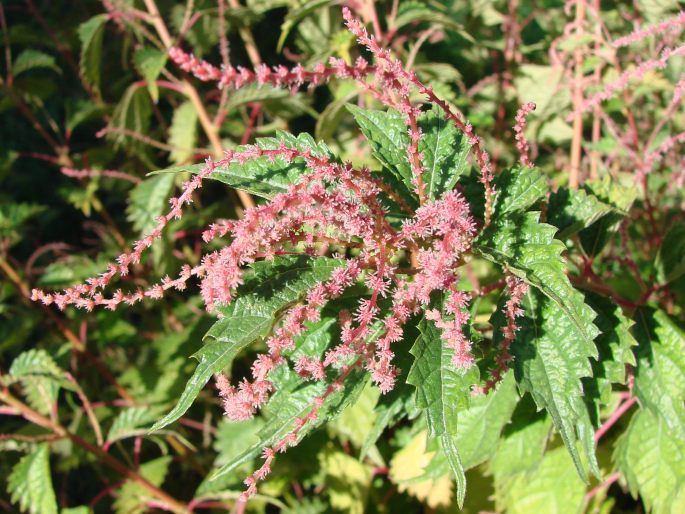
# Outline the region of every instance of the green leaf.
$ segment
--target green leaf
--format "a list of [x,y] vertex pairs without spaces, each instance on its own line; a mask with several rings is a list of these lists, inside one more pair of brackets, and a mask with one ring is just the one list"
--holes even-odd
[[634,333],[639,344],[636,350],[637,364],[635,371],[635,380],[634,391],[640,402],[656,416],[662,418],[669,430],[685,441],[685,410],[682,405],[685,398],[685,334],[663,311],[646,308],[642,308],[635,313],[636,324]]
[[101,14],[93,17],[79,26],[78,31],[79,38],[81,42],[80,65],[80,72],[83,80],[99,92],[101,79],[102,45],[105,29],[105,25],[109,17],[107,14]]
[[122,410],[113,421],[107,436],[106,441],[109,443],[141,433],[145,427],[154,422],[158,415],[158,409],[145,406],[147,407],[133,407]]
[[19,355],[11,364],[8,376],[3,377],[2,382],[7,385],[18,381],[22,383],[24,393],[30,405],[41,413],[46,415],[51,413],[58,396],[60,387],[73,390],[74,386],[66,380],[63,370],[57,365],[49,354],[43,350],[33,349]]
[[[282,385],[276,387],[277,391],[268,402],[263,411],[265,423],[259,434],[259,441],[232,462],[219,469],[209,479],[214,480],[228,473],[243,463],[259,455],[263,448],[272,446],[291,432],[295,428],[294,418],[306,416],[311,410],[314,398],[323,394],[329,384],[323,381],[309,382],[299,379],[295,373],[284,366],[280,366],[279,371],[288,377],[276,382]],[[367,382],[368,374],[360,369],[353,369],[345,380],[342,388],[330,394],[319,411],[317,420],[307,422],[298,433],[296,444],[322,424],[335,418],[348,406],[356,401]]]
[[594,426],[599,427],[600,408],[604,405],[608,405],[612,400],[612,384],[626,384],[626,369],[628,365],[635,366],[636,362],[632,349],[637,343],[630,330],[634,322],[624,315],[620,306],[616,305],[608,298],[592,293],[586,293],[586,300],[597,314],[595,322],[600,331],[600,335],[596,338],[595,343],[599,353],[599,359],[591,361],[593,371],[591,377],[586,377],[582,379],[585,398]]
[[191,102],[188,101],[183,103],[174,110],[171,126],[169,128],[169,137],[168,142],[173,148],[170,154],[171,161],[178,163],[182,163],[187,161],[192,158],[196,144],[197,136],[197,124],[198,118],[197,111]]
[[617,443],[614,459],[633,496],[637,498],[638,494],[644,503],[647,511],[657,514],[674,514],[685,511],[685,463],[683,459],[685,452],[685,441],[680,433],[673,432],[668,426],[662,416],[654,415],[650,410],[640,410],[634,415],[628,428]]
[[494,216],[503,219],[510,213],[522,212],[533,206],[544,198],[548,190],[547,182],[545,176],[536,168],[517,166],[502,171],[497,177],[494,184],[497,193],[494,202]]
[[333,0],[307,0],[302,4],[289,10],[286,16],[283,24],[281,28],[281,34],[278,41],[277,48],[277,52],[281,51],[290,32],[301,20],[320,8],[334,4]]
[[501,438],[494,454],[488,464],[489,471],[494,475],[497,488],[506,487],[506,482],[518,473],[533,469],[538,466],[543,457],[551,431],[551,421],[544,411],[539,412],[530,396],[524,396],[518,404],[513,413],[510,424],[504,428]]
[[252,266],[253,272],[245,277],[244,284],[239,288],[236,294],[237,299],[231,304],[220,308],[223,318],[216,322],[207,333],[205,337],[212,340],[192,356],[199,361],[197,368],[188,382],[174,409],[152,427],[151,431],[156,431],[173,422],[185,413],[201,390],[213,375],[224,370],[241,350],[258,339],[266,337],[270,332],[279,312],[303,297],[309,289],[318,283],[326,280],[334,269],[342,265],[342,261],[323,257],[314,258],[298,257],[278,257],[270,261],[255,262]]
[[406,416],[412,417],[412,413],[416,411],[414,400],[416,393],[415,388],[407,383],[407,376],[413,360],[413,356],[409,353],[411,342],[416,340],[419,333],[415,322],[409,321],[405,326],[402,340],[397,342],[395,358],[395,364],[401,372],[397,378],[395,387],[388,393],[381,395],[375,408],[376,418],[374,425],[368,432],[360,451],[360,460],[366,456],[386,428],[391,426]]
[[13,65],[12,66],[12,72],[15,77],[24,72],[37,68],[50,69],[60,74],[62,73],[60,68],[56,64],[54,57],[34,49],[27,49],[17,56]]
[[382,111],[361,108],[348,103],[347,108],[353,115],[362,132],[366,138],[372,149],[373,155],[385,168],[395,180],[391,185],[398,187],[398,193],[405,199],[415,197],[412,181],[413,174],[407,156],[407,151],[409,140],[406,123],[402,114],[394,110]]
[[676,221],[668,230],[660,246],[656,261],[657,279],[662,284],[674,281],[685,274],[685,223]]
[[131,190],[129,197],[129,202],[127,208],[127,220],[133,224],[134,229],[142,236],[149,234],[158,224],[157,218],[163,214],[168,207],[168,199],[172,189],[174,181],[174,175],[160,175],[146,179]]
[[[300,177],[307,172],[306,164],[303,159],[297,158],[290,162],[286,162],[282,157],[276,157],[273,161],[264,156],[250,159],[243,164],[232,162],[227,166],[218,166],[209,178],[229,185],[237,189],[246,191],[252,194],[269,199],[279,193],[286,192],[291,185],[297,183]],[[276,137],[262,138],[257,139],[256,144],[263,149],[277,149],[282,142],[289,148],[295,148],[301,150],[310,149],[315,156],[326,156],[332,159],[333,155],[325,144],[315,142],[309,134],[304,133],[297,136],[281,131],[277,131]],[[191,165],[189,166],[179,166],[153,172],[149,175],[172,173],[187,171],[195,174],[199,173],[205,165]],[[238,147],[237,151],[246,148]]]
[[637,191],[635,187],[630,188],[624,187],[605,176],[605,180],[586,182],[583,187],[589,195],[596,197],[605,204],[613,207],[614,209],[589,226],[580,231],[579,238],[585,252],[592,256],[597,255],[611,239],[612,234],[619,228],[620,224],[630,209],[637,195]]
[[[126,90],[121,99],[115,108],[110,123],[110,127],[115,128],[122,129],[140,134],[147,134],[149,128],[152,109],[149,95],[145,89],[140,88],[133,84]],[[107,136],[118,145],[139,149],[143,148],[146,144],[141,141],[134,140],[129,136],[122,133],[112,133]]]
[[[128,479],[119,490],[116,500],[114,502],[115,512],[118,514],[142,514],[149,510],[148,503],[150,496],[150,492],[145,488],[136,482]],[[164,481],[170,464],[172,460],[172,456],[164,456],[141,464],[138,473],[149,482],[155,486],[160,487]]]
[[419,324],[420,334],[410,352],[416,358],[406,381],[416,387],[416,402],[418,407],[425,410],[428,424],[430,438],[440,438],[441,444],[457,482],[457,496],[459,504],[462,505],[466,486],[464,470],[457,447],[458,413],[466,409],[470,405],[471,386],[478,381],[478,369],[475,365],[467,369],[458,369],[452,362],[453,351],[445,346],[440,336],[440,330],[424,318]]
[[159,90],[156,82],[159,75],[166,64],[167,60],[167,54],[157,49],[144,47],[136,50],[133,60],[137,70],[146,82],[152,100],[157,104],[159,97]]
[[468,409],[460,411],[458,416],[456,443],[465,469],[470,469],[486,461],[495,453],[502,429],[509,423],[518,401],[513,373],[506,374],[498,386],[486,395],[478,395],[472,398]]
[[373,476],[371,468],[361,463],[355,458],[340,451],[329,450],[319,454],[319,464],[325,474],[326,492],[330,499],[330,504],[333,509],[351,514],[364,514]]
[[581,512],[587,488],[574,471],[568,453],[562,448],[557,448],[546,453],[540,463],[532,470],[514,475],[507,484],[507,487],[499,490],[496,496],[497,511],[506,510],[507,514],[551,513],[562,514],[576,514]]
[[368,383],[361,393],[357,401],[346,408],[341,413],[335,420],[328,424],[328,428],[338,435],[344,443],[350,442],[358,448],[362,446],[368,434],[374,426],[376,421],[376,406],[380,396],[378,388]]
[[593,428],[583,397],[582,378],[592,376],[590,357],[597,358],[597,351],[592,341],[588,342],[570,317],[560,310],[551,300],[534,289],[530,289],[525,298],[525,315],[519,322],[519,330],[511,347],[516,378],[522,391],[530,392],[539,409],[545,408],[550,415],[568,450],[581,477],[587,481],[585,470],[575,443],[581,441],[593,474],[600,475],[594,453]]
[[445,116],[443,111],[436,106],[431,110],[424,113],[418,118],[418,124],[424,135],[419,142],[419,150],[423,155],[424,172],[423,177],[426,198],[434,200],[439,199],[444,193],[453,189],[459,178],[468,168],[468,155],[470,147],[466,138]]
[[51,477],[49,459],[49,444],[40,444],[29,454],[23,457],[13,468],[7,479],[7,490],[11,497],[11,501],[18,503],[21,511],[33,514],[57,514],[58,510]]
[[591,225],[600,219],[613,212],[618,212],[615,208],[583,190],[573,190],[562,187],[558,191],[551,194],[548,208],[547,221],[561,230],[556,237],[564,239]]
[[457,31],[472,42],[474,40],[463,30],[463,26],[454,19],[449,13],[439,9],[439,4],[431,4],[414,0],[409,0],[400,4],[394,24],[397,30],[410,24],[414,25],[423,22],[433,24],[442,25],[446,27]]
[[599,332],[592,322],[596,314],[585,304],[583,295],[571,285],[565,273],[566,267],[561,254],[565,249],[563,243],[553,237],[556,229],[549,225],[539,222],[539,213],[534,212],[512,213],[504,217],[496,216],[488,228],[479,235],[474,244],[474,249],[487,259],[492,261],[507,269],[541,291],[555,304],[560,312],[575,325],[575,333],[579,338],[579,344],[587,350],[591,356],[596,356],[593,341]]

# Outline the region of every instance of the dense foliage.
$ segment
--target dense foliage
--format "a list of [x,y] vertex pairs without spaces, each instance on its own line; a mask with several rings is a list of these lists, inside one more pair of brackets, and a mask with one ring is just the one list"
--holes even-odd
[[112,0],[72,2],[23,1],[0,5],[3,53],[0,165],[0,473],[6,477],[0,509],[33,514],[166,511],[299,512],[648,512],[674,514],[685,510],[685,160],[685,14],[678,0],[623,2],[528,0],[461,2],[289,0]]

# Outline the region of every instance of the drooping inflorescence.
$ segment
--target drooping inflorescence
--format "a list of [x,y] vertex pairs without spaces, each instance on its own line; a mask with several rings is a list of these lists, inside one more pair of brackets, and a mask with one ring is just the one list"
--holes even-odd
[[[269,399],[275,388],[270,375],[280,365],[291,365],[297,374],[308,380],[329,381],[306,415],[293,419],[294,428],[263,453],[264,464],[247,479],[244,500],[256,492],[256,484],[269,473],[274,456],[296,442],[303,427],[316,420],[320,409],[354,369],[365,369],[383,394],[393,389],[399,372],[394,363],[394,344],[402,339],[405,323],[420,311],[441,330],[445,346],[452,351],[452,365],[463,369],[474,365],[470,342],[462,327],[469,321],[469,295],[458,289],[459,269],[469,251],[478,226],[462,193],[451,190],[436,200],[425,197],[423,155],[418,148],[423,136],[416,121],[422,110],[409,99],[412,88],[443,110],[446,118],[465,134],[474,154],[485,191],[484,226],[489,225],[494,192],[492,164],[473,128],[374,39],[348,9],[342,11],[348,28],[375,59],[373,66],[360,57],[353,66],[333,57],[327,65],[317,65],[313,69],[259,66],[255,71],[227,66],[221,70],[174,47],[168,53],[176,64],[200,79],[217,81],[220,87],[241,87],[251,83],[298,89],[306,83],[314,87],[334,77],[356,79],[374,98],[403,114],[410,140],[405,152],[412,171],[412,182],[419,207],[413,210],[384,182],[365,169],[359,169],[316,152],[284,143],[274,149],[266,149],[257,144],[226,152],[223,160],[207,160],[205,166],[184,185],[180,195],[171,199],[169,212],[158,219],[157,226],[99,276],[55,294],[34,289],[32,299],[63,308],[70,304],[90,311],[98,305],[114,310],[122,303],[133,304],[148,298],[160,298],[168,289],[184,290],[189,279],[197,276],[206,309],[220,315],[219,308],[231,304],[249,263],[283,254],[302,253],[310,255],[322,244],[356,250],[332,272],[329,279],[313,286],[302,300],[284,310],[266,341],[266,351],[255,359],[250,377],[234,385],[222,374],[215,379],[227,416],[235,421],[251,418]],[[199,266],[184,266],[178,278],[167,277],[149,288],[104,295],[104,290],[117,275],[125,277],[172,219],[181,217],[183,206],[191,203],[194,193],[216,169],[256,159],[303,163],[307,171],[284,192],[275,195],[268,202],[246,210],[242,219],[214,223],[203,232],[205,243],[219,238],[227,241],[223,247],[204,256]],[[294,348],[296,337],[306,331],[308,324],[319,319],[322,307],[362,281],[369,292],[353,312],[340,312],[341,339],[320,358],[301,356],[289,364],[287,352]],[[505,337],[494,380],[500,378],[509,360],[508,347],[515,335],[518,305],[525,288],[521,281],[507,280],[511,299],[507,304]],[[381,192],[394,200],[407,216],[400,227],[389,222]],[[517,117],[517,139],[524,164],[529,162],[527,146],[522,134],[530,104]],[[430,304],[434,291],[444,292],[444,301],[441,307]],[[402,269],[396,264],[403,260],[411,262],[411,269]],[[381,312],[380,301],[390,304]]]

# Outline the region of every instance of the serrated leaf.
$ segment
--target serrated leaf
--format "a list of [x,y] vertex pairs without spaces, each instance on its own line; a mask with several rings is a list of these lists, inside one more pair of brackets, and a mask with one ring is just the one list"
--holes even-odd
[[634,322],[624,315],[620,306],[616,305],[608,298],[592,293],[586,293],[586,300],[597,314],[595,323],[600,330],[600,335],[596,338],[595,343],[599,353],[599,359],[590,361],[593,369],[592,377],[583,378],[583,388],[591,417],[594,426],[599,427],[600,406],[609,404],[612,399],[612,384],[626,384],[626,367],[637,365],[631,348],[638,344],[630,330]]
[[302,4],[289,10],[281,27],[281,34],[278,41],[277,48],[277,52],[281,51],[290,32],[301,20],[320,8],[334,4],[333,0],[307,0]]
[[496,497],[496,503],[499,511],[505,510],[509,514],[552,513],[559,514],[576,514],[581,513],[586,491],[586,487],[575,472],[568,454],[562,447],[546,452],[541,462],[532,471],[515,474],[508,483],[506,488],[498,490]]
[[[148,503],[150,499],[150,492],[135,481],[127,480],[119,490],[114,505],[116,514],[142,514],[149,510]],[[172,456],[164,456],[141,464],[138,473],[149,482],[155,486],[160,487],[164,481],[170,464],[172,460]]]
[[403,198],[411,198],[415,196],[412,181],[413,176],[410,164],[407,157],[407,151],[409,140],[406,123],[402,114],[394,110],[382,111],[361,108],[348,103],[347,108],[352,114],[371,147],[374,156],[394,178],[395,182],[391,185],[401,188],[398,192]]
[[669,229],[664,237],[658,252],[656,260],[657,278],[660,283],[666,283],[674,281],[685,274],[685,223],[676,221]]
[[49,459],[49,444],[40,444],[29,454],[23,457],[13,468],[7,479],[7,491],[11,496],[11,502],[18,503],[21,511],[33,514],[57,514],[58,510],[51,477]]
[[591,225],[608,214],[618,212],[613,206],[605,203],[595,196],[583,190],[573,190],[562,187],[556,192],[551,194],[547,214],[547,221],[559,229],[558,238],[565,239]]
[[635,314],[636,323],[634,333],[639,344],[636,350],[637,364],[634,374],[635,378],[634,391],[640,402],[656,416],[663,419],[668,429],[685,441],[685,409],[682,404],[685,399],[685,334],[663,311],[647,308],[641,308]]
[[38,68],[49,69],[61,74],[61,69],[56,64],[54,57],[45,53],[32,49],[27,49],[17,56],[13,65],[12,66],[12,72],[15,77],[24,72]]
[[440,10],[439,4],[428,4],[420,1],[410,0],[400,4],[394,24],[399,29],[410,24],[417,24],[423,22],[433,24],[442,25],[448,28],[459,31],[460,34],[464,34],[471,42],[473,38],[463,31],[463,26],[459,23],[448,13]]
[[63,370],[57,365],[49,354],[43,350],[33,349],[19,355],[11,364],[8,375],[3,378],[2,382],[8,385],[13,382],[20,381],[28,401],[31,406],[43,414],[49,414],[52,410],[57,399],[60,387],[73,390],[74,386],[66,380]]
[[411,343],[416,340],[419,333],[415,322],[411,319],[405,326],[402,340],[397,342],[394,361],[400,372],[397,378],[395,387],[389,392],[380,396],[375,408],[376,419],[372,428],[368,431],[361,448],[359,458],[363,459],[372,448],[386,428],[391,426],[402,418],[407,416],[411,418],[416,409],[414,402],[415,388],[407,383],[407,376],[414,357],[409,352]]
[[622,186],[615,181],[606,176],[604,180],[586,182],[583,187],[588,193],[596,197],[605,204],[613,206],[614,210],[604,216],[594,223],[580,231],[579,236],[584,251],[591,256],[597,255],[610,240],[611,236],[618,228],[635,200],[637,193],[636,187],[628,188]]
[[107,435],[106,441],[109,443],[129,437],[134,434],[140,433],[141,429],[146,427],[157,419],[158,413],[158,409],[147,407],[131,407],[121,411],[114,420]]
[[[312,383],[296,379],[295,373],[282,367],[278,368],[283,372],[290,374],[290,378],[283,381],[281,386],[271,398],[263,411],[265,424],[259,434],[260,440],[232,462],[219,469],[209,479],[214,480],[228,473],[243,463],[257,456],[265,447],[272,446],[293,430],[295,418],[306,416],[312,409],[312,402],[315,397],[321,395],[329,385],[322,381]],[[297,441],[300,441],[320,425],[335,418],[349,405],[356,401],[367,381],[368,376],[363,370],[353,369],[345,380],[342,389],[334,392],[327,397],[326,401],[319,411],[319,416],[316,421],[310,421],[298,432]]]
[[655,415],[650,410],[640,410],[634,415],[628,428],[617,443],[614,459],[633,496],[637,498],[638,494],[643,501],[648,512],[656,514],[676,514],[685,510],[685,463],[682,458],[685,453],[685,442],[681,434],[671,431],[663,417]]
[[[285,161],[282,157],[276,157],[272,162],[267,156],[250,159],[243,164],[233,162],[227,166],[218,166],[209,178],[229,185],[237,189],[243,190],[255,195],[269,199],[279,193],[286,192],[290,185],[297,183],[299,179],[307,170],[303,159],[297,158],[290,162]],[[295,148],[301,150],[308,149],[312,151],[312,155],[333,158],[332,153],[325,144],[315,142],[309,134],[304,133],[297,136],[281,131],[277,131],[276,137],[262,138],[257,139],[256,144],[263,149],[277,149],[282,142],[289,148]],[[186,171],[197,174],[205,165],[190,165],[169,168],[149,173],[151,175],[176,173]],[[238,151],[246,147],[238,147]]]
[[474,244],[474,249],[486,258],[509,270],[544,293],[575,326],[575,332],[579,337],[579,343],[595,358],[597,354],[593,341],[599,332],[593,323],[595,314],[590,307],[585,304],[583,295],[572,286],[565,272],[566,267],[561,254],[566,249],[562,242],[554,238],[555,227],[539,222],[539,212],[508,212],[506,216],[502,216],[496,211],[492,223],[477,238]]
[[170,153],[170,160],[176,163],[182,163],[188,160],[193,156],[197,138],[197,124],[198,118],[197,111],[191,102],[189,101],[183,103],[175,109],[169,129],[169,137],[168,141],[169,145],[173,147]]
[[494,185],[497,192],[494,202],[494,217],[505,218],[507,214],[524,211],[531,207],[544,198],[548,190],[547,182],[545,176],[536,168],[517,166],[502,171],[497,177]]
[[587,481],[585,470],[576,446],[577,440],[582,444],[591,470],[596,475],[600,475],[594,453],[593,428],[583,397],[582,378],[592,376],[590,357],[597,357],[597,351],[593,343],[587,343],[575,323],[548,298],[534,289],[529,289],[524,302],[525,314],[519,323],[519,330],[511,346],[517,382],[522,391],[531,393],[539,409],[545,408],[550,415],[568,450],[581,477]]
[[424,135],[419,142],[419,151],[423,156],[424,173],[423,177],[426,199],[438,200],[444,193],[453,189],[459,178],[468,168],[468,154],[471,149],[465,136],[445,116],[443,111],[436,106],[431,110],[422,114],[418,120],[419,127]]
[[216,322],[204,337],[212,339],[193,356],[199,361],[197,368],[188,382],[174,409],[152,427],[151,431],[158,430],[176,420],[185,413],[201,390],[213,375],[223,371],[241,350],[256,340],[268,336],[279,311],[303,297],[310,288],[328,278],[333,270],[342,265],[342,261],[323,257],[314,258],[300,257],[278,257],[270,261],[255,262],[252,266],[253,273],[247,276],[236,294],[237,299],[231,304],[219,308],[224,317]]
[[156,82],[162,69],[163,69],[167,61],[167,54],[157,49],[144,47],[136,50],[134,54],[133,61],[136,68],[146,82],[152,100],[157,104],[159,97],[159,90]]
[[380,396],[379,389],[368,383],[355,403],[350,405],[333,421],[327,426],[332,430],[345,442],[350,442],[359,448],[364,442],[367,435],[373,427],[376,421],[376,406]]
[[127,208],[127,218],[129,222],[133,223],[133,228],[142,236],[146,235],[152,231],[158,224],[157,218],[164,213],[168,206],[168,199],[170,195],[174,181],[174,176],[164,174],[146,179],[131,190],[129,197],[129,202]]
[[428,424],[430,438],[439,438],[451,469],[457,481],[457,497],[459,504],[463,504],[466,485],[464,471],[456,444],[457,436],[459,411],[468,408],[472,385],[478,381],[478,370],[476,366],[465,369],[456,368],[452,362],[452,352],[443,342],[440,336],[440,332],[433,323],[424,318],[419,324],[420,335],[409,352],[416,357],[406,381],[417,388],[416,402],[418,407],[425,410]]
[[497,488],[505,487],[508,480],[518,473],[535,468],[542,459],[552,427],[551,421],[544,411],[539,412],[530,396],[524,396],[518,404],[511,418],[510,424],[505,427],[495,453],[488,463],[489,472],[494,475]]
[[502,430],[509,421],[518,401],[513,373],[509,372],[504,377],[498,386],[486,395],[478,395],[471,399],[469,408],[459,412],[456,443],[465,469],[470,469],[488,460],[494,454]]
[[[152,110],[149,94],[146,89],[140,88],[133,84],[127,88],[121,99],[115,108],[110,123],[110,127],[122,129],[140,134],[147,134],[149,127],[149,123]],[[129,136],[122,133],[112,133],[107,136],[118,145],[124,145],[125,142],[128,147],[140,148],[144,147],[144,143],[140,141],[134,140]]]
[[97,91],[99,91],[101,78],[102,46],[106,23],[109,18],[108,14],[100,14],[79,25],[78,33],[81,44],[80,61],[80,72],[83,80],[91,86]]

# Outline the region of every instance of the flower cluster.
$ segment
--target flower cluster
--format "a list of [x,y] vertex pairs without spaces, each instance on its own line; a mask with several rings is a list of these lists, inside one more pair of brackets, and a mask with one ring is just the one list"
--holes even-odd
[[[431,201],[424,194],[422,156],[418,149],[422,136],[416,122],[422,108],[409,100],[412,88],[439,107],[466,137],[472,148],[486,192],[484,225],[489,223],[493,194],[491,161],[474,129],[375,40],[347,8],[342,12],[350,31],[375,58],[373,66],[360,57],[353,66],[335,58],[312,69],[261,66],[254,71],[229,66],[219,69],[174,47],[168,54],[177,65],[201,79],[217,81],[220,87],[241,87],[251,83],[296,89],[307,83],[314,87],[333,77],[354,79],[378,100],[403,114],[410,138],[405,154],[413,173],[413,183],[419,206],[415,211],[387,185],[365,168],[359,169],[311,149],[299,149],[285,143],[268,150],[257,144],[226,151],[223,159],[206,161],[204,168],[183,185],[181,195],[170,199],[170,211],[158,219],[157,226],[99,276],[56,294],[34,289],[32,299],[63,308],[70,305],[89,310],[99,305],[114,310],[122,303],[132,304],[147,298],[159,298],[169,289],[183,290],[191,277],[199,277],[202,298],[208,311],[221,315],[220,308],[232,303],[247,266],[259,260],[292,253],[310,255],[329,245],[356,250],[332,272],[329,279],[312,287],[302,301],[290,306],[280,317],[266,342],[266,351],[255,359],[250,376],[234,386],[222,373],[215,378],[226,415],[233,420],[250,419],[268,400],[276,388],[270,374],[279,366],[291,365],[302,378],[327,383],[307,414],[293,420],[293,429],[271,447],[264,449],[264,464],[247,479],[244,500],[256,491],[256,484],[269,473],[275,454],[296,443],[303,427],[317,419],[321,408],[354,369],[366,369],[383,394],[393,389],[399,371],[393,363],[395,355],[393,345],[402,340],[404,327],[411,317],[421,312],[441,330],[443,343],[453,351],[452,364],[463,369],[474,364],[470,342],[462,328],[468,321],[468,295],[458,289],[459,269],[478,229],[465,198],[455,190]],[[179,218],[198,187],[217,169],[256,160],[270,162],[301,163],[307,169],[300,179],[268,202],[246,210],[242,219],[216,222],[203,231],[204,242],[226,238],[226,244],[203,257],[199,266],[184,266],[178,278],[165,277],[159,284],[125,293],[119,289],[108,298],[103,291],[117,275],[125,277],[172,219]],[[364,283],[369,292],[353,312],[340,312],[341,339],[319,359],[304,355],[289,363],[289,352],[295,348],[295,338],[320,317],[321,309],[355,284]],[[525,284],[510,278],[507,282],[511,298],[506,307],[507,324],[494,382],[499,379],[510,358],[508,350],[516,329],[515,320]],[[528,164],[528,147],[523,134],[526,116],[535,106],[529,103],[518,113],[516,133],[522,162]],[[405,219],[401,225],[391,223],[381,199],[385,194],[404,211]],[[436,291],[445,293],[443,305],[438,309],[431,303]],[[88,171],[66,170],[71,176],[87,176]],[[380,299],[386,299],[390,306],[381,311]],[[410,268],[399,268],[398,262],[411,262]]]

